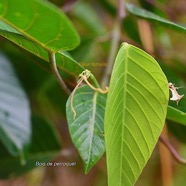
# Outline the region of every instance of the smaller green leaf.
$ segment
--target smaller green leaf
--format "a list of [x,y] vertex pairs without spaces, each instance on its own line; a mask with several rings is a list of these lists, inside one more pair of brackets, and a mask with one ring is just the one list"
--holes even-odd
[[101,157],[105,151],[104,134],[104,116],[106,100],[106,95],[101,94],[94,91],[87,86],[82,86],[76,90],[73,101],[73,106],[77,114],[75,119],[70,105],[71,99],[71,95],[67,102],[66,111],[69,129],[72,140],[80,155],[84,163],[84,169],[85,173],[88,173],[90,169],[94,166]]
[[172,29],[173,29],[180,32],[186,32],[186,27],[179,24],[177,24],[168,20],[157,15],[151,12],[136,6],[132,4],[127,3],[126,6],[127,10],[132,14],[148,20],[157,22],[164,26],[169,27]]
[[174,122],[182,124],[186,126],[186,113],[179,110],[173,107],[169,106],[168,105],[167,114],[166,118],[171,121],[175,121]]
[[24,161],[24,149],[29,145],[31,137],[30,113],[30,109],[29,102],[27,96],[21,86],[11,65],[7,59],[0,53],[0,139],[5,146],[12,155],[21,155]]

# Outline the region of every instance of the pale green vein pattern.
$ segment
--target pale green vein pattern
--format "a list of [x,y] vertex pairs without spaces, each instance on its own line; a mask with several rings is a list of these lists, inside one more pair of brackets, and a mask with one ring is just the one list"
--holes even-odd
[[71,110],[70,104],[71,96],[69,98],[67,102],[67,107],[66,111],[69,129],[72,140],[80,155],[84,163],[84,169],[85,173],[88,173],[90,169],[94,166],[101,157],[105,151],[104,134],[104,116],[106,100],[106,95],[101,94],[94,91],[87,86],[82,87],[78,88],[75,94],[73,104],[75,110],[77,114],[76,118],[74,120],[73,114]]
[[68,19],[60,10],[50,3],[46,1],[36,0],[25,0],[27,1],[19,0],[0,0],[0,20],[2,20],[9,25],[14,28],[25,36],[32,41],[38,44],[44,48],[48,51],[52,51],[55,52],[61,50],[70,50],[76,47],[79,43],[79,37],[77,33]]
[[149,158],[161,132],[164,124],[168,101],[168,96],[169,92],[168,87],[168,83],[166,78],[158,64],[152,57],[143,51],[131,45],[124,43],[117,56],[111,78],[105,113],[105,132],[106,150],[108,174],[108,186],[130,186],[134,184],[138,178]]

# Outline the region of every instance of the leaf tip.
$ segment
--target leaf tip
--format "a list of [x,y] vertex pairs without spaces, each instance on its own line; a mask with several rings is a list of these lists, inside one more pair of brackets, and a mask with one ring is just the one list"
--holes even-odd
[[124,42],[123,41],[122,46],[126,46],[126,48],[129,44],[127,42]]

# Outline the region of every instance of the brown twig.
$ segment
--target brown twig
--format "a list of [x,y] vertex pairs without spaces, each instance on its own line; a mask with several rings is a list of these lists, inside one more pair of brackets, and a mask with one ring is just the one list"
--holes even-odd
[[186,159],[182,158],[170,143],[166,140],[164,136],[160,135],[159,140],[165,145],[172,155],[177,162],[182,164],[186,164]]
[[62,10],[65,12],[70,12],[68,11],[72,10],[73,7],[77,0],[68,0],[66,4],[62,7]]
[[118,18],[122,20],[126,15],[125,9],[124,6],[124,0],[118,0]]
[[59,83],[62,89],[69,95],[71,93],[69,89],[67,87],[64,81],[60,75],[57,68],[56,64],[55,53],[51,52],[49,52],[49,57],[50,65],[52,69],[53,75],[55,76]]

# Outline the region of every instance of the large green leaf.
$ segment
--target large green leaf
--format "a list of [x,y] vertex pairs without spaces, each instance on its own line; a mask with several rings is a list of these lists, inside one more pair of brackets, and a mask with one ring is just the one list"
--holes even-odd
[[71,99],[71,95],[67,102],[66,111],[69,129],[72,140],[80,155],[84,163],[84,169],[86,174],[94,166],[101,157],[105,151],[104,134],[104,116],[106,100],[106,96],[102,94],[96,92],[91,89],[87,86],[79,87],[75,93],[73,102],[73,106],[77,114],[75,119],[70,105]]
[[[45,120],[41,117],[33,114],[32,119],[32,129],[33,133],[32,138],[32,142],[30,147],[30,151],[26,162],[23,166],[20,162],[19,158],[15,157],[13,157],[9,154],[1,143],[0,144],[1,151],[0,152],[0,163],[1,167],[0,172],[0,177],[1,179],[5,179],[10,177],[19,175],[29,171],[31,169],[42,166],[43,167],[47,167],[47,162],[51,160],[56,156],[60,149],[59,139],[57,137],[55,132],[50,124]],[[39,162],[40,166],[39,165],[37,162]]]
[[24,1],[20,0],[14,1],[16,0],[0,0],[0,19],[4,22],[13,27],[29,39],[40,45],[48,51],[52,51],[55,52],[61,50],[69,50],[75,48],[79,43],[79,38],[75,30],[66,16],[62,12],[62,11],[57,8],[50,3],[46,1],[34,0],[30,0]]
[[186,126],[186,113],[179,110],[173,107],[169,106],[168,105],[167,116],[166,118],[171,121],[182,124]]
[[[0,35],[14,43],[20,47],[35,55],[43,60],[47,62],[49,62],[48,55],[48,53],[43,47],[36,43],[28,39],[19,32],[14,29],[8,25],[1,21],[0,22]],[[56,57],[57,65],[59,69],[65,71],[69,74],[76,76],[77,76],[85,69],[74,60],[66,53],[64,51],[60,51],[56,53]]]
[[170,28],[180,32],[184,32],[186,31],[186,27],[179,24],[177,24],[168,20],[157,15],[151,12],[136,6],[132,4],[127,3],[126,6],[127,10],[132,14],[148,20],[160,23],[162,25],[167,27],[171,27]]
[[24,149],[30,142],[31,135],[30,116],[30,108],[28,99],[21,86],[12,67],[7,59],[1,54],[0,57],[0,139],[11,154],[16,155],[21,155],[23,159],[23,153]]
[[153,150],[161,132],[164,124],[168,101],[169,92],[167,79],[156,61],[149,55],[140,49],[126,43],[124,43],[117,56],[111,78],[105,113],[105,132],[106,150],[108,174],[108,180],[109,186],[127,186],[134,185],[148,160]]

